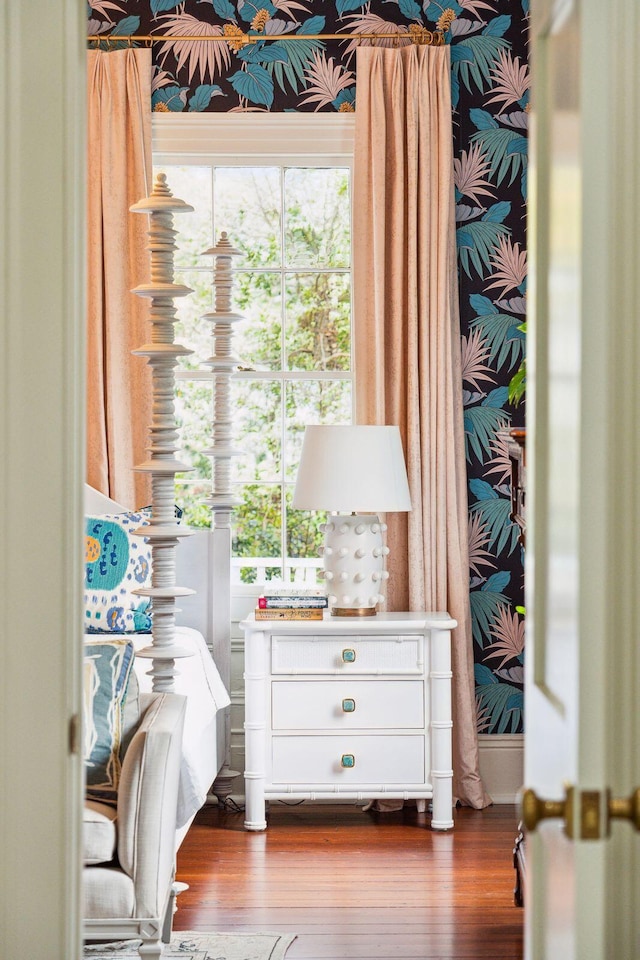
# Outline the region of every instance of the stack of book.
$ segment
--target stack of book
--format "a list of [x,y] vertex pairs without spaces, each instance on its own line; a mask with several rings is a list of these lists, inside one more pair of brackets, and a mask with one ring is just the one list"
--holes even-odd
[[255,613],[256,620],[322,620],[324,611],[328,606],[328,599],[321,588],[306,588],[293,585],[289,588],[272,588],[259,597]]

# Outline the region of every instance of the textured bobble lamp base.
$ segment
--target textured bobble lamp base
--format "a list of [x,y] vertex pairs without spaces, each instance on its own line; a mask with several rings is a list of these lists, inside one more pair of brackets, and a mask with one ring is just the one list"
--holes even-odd
[[385,601],[381,592],[383,581],[389,576],[384,567],[384,560],[389,551],[383,543],[383,534],[387,526],[380,523],[378,516],[373,514],[361,515],[332,515],[324,527],[325,541],[323,550],[324,562],[324,574],[329,602],[330,611],[333,616],[376,616],[377,605]]

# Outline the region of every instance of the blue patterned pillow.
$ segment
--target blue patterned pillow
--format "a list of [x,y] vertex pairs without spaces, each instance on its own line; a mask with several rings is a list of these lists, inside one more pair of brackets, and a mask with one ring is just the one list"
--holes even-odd
[[85,542],[85,631],[92,633],[114,633],[149,632],[151,628],[150,599],[134,595],[133,590],[151,585],[151,545],[142,537],[133,535],[133,530],[149,522],[139,513],[118,514],[86,517]]
[[104,802],[116,800],[121,767],[120,753],[123,735],[124,704],[134,659],[133,643],[127,640],[111,638],[85,641],[84,648],[83,704],[84,720],[84,754],[87,795]]

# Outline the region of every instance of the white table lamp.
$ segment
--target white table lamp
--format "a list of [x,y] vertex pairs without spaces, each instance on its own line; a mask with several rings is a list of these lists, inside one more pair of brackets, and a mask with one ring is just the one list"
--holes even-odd
[[324,527],[324,573],[331,612],[335,616],[375,616],[378,603],[385,602],[381,589],[389,573],[385,569],[385,557],[389,552],[382,539],[387,526],[379,521],[378,512],[410,511],[411,503],[399,428],[393,426],[311,425],[306,427],[293,500],[294,509],[325,510],[332,514]]

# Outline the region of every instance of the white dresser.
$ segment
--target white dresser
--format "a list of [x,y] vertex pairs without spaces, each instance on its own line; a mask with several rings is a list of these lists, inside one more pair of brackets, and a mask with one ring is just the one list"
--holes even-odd
[[451,678],[450,631],[457,623],[445,613],[413,613],[381,614],[368,618],[337,618],[326,614],[322,621],[257,621],[252,617],[240,623],[245,635],[245,662],[246,830],[264,830],[266,800],[323,800],[416,799],[421,809],[432,799],[432,829],[452,829]]

